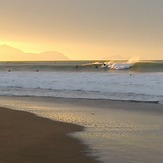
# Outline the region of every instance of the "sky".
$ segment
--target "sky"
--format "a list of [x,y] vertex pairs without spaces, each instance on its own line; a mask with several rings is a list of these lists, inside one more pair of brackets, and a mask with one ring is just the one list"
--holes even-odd
[[71,59],[75,60],[84,59],[106,59],[118,57],[121,58],[129,58],[152,59],[163,59],[163,0],[0,0],[0,45],[6,44],[22,50],[29,53],[48,51],[57,51],[66,55]]

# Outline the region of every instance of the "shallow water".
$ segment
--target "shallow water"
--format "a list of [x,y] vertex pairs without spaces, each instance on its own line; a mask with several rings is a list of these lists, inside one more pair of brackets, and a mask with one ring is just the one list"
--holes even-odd
[[43,96],[50,97],[76,98],[95,99],[107,99],[137,101],[158,101],[159,103],[163,103],[163,73],[143,73],[135,74],[131,75],[127,73],[116,73],[100,72],[102,73],[96,72],[36,72],[21,72],[0,72],[0,95],[9,96],[30,96],[45,97]]
[[100,160],[107,163],[128,162],[155,162],[159,163],[163,162],[163,120],[162,116],[163,114],[162,105],[156,104],[129,103],[123,102],[113,102],[105,100],[92,100],[70,99],[42,98],[26,98],[0,97],[0,106],[8,107],[13,109],[26,111],[34,113],[40,116],[48,118],[54,120],[68,122],[78,124],[86,127],[84,132],[75,133],[73,136],[77,137],[89,145],[93,149],[92,154],[100,156]]

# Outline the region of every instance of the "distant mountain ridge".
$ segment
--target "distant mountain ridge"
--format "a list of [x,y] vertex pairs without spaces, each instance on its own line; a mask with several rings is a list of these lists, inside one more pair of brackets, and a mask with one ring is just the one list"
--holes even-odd
[[6,45],[0,45],[0,52],[3,51],[3,52],[8,54],[9,53],[13,53],[20,54],[24,53],[24,52],[16,48]]
[[69,60],[69,58],[65,55],[59,52],[55,51],[50,51],[39,53],[26,53],[21,50],[18,49],[7,45],[0,45],[0,61],[58,61]]

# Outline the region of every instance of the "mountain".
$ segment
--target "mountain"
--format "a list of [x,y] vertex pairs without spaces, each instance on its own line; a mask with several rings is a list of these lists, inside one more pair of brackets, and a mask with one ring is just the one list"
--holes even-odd
[[69,58],[63,54],[59,52],[53,51],[46,51],[48,52],[44,52],[37,54],[40,58],[42,58],[46,59],[46,57],[53,58],[55,56],[56,59],[59,60],[69,60]]
[[39,53],[26,53],[20,50],[10,46],[6,45],[0,45],[0,61],[54,61],[69,60],[69,58],[63,54],[55,51],[51,51]]
[[24,52],[18,49],[11,47],[7,45],[1,45],[0,47],[0,51],[2,51],[6,54],[20,54],[24,53]]

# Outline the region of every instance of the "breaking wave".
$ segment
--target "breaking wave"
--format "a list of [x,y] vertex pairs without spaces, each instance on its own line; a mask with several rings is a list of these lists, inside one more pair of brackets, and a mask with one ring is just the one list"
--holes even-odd
[[[96,65],[101,66],[99,67],[103,69],[114,70],[127,70],[135,72],[163,72],[163,61],[135,61],[137,62],[131,61],[108,61],[110,62],[106,62],[100,63],[98,62],[92,63],[91,66],[95,66]],[[86,64],[88,65],[84,65],[86,66],[90,65],[90,64]]]
[[134,61],[128,60],[130,61],[95,61],[97,62],[89,61],[74,61],[54,62],[10,62],[6,63],[4,62],[0,62],[0,71],[38,71],[36,72],[41,71],[99,71],[97,72],[104,71],[119,71],[117,72],[124,70],[122,71],[142,72],[163,72],[163,61]]

